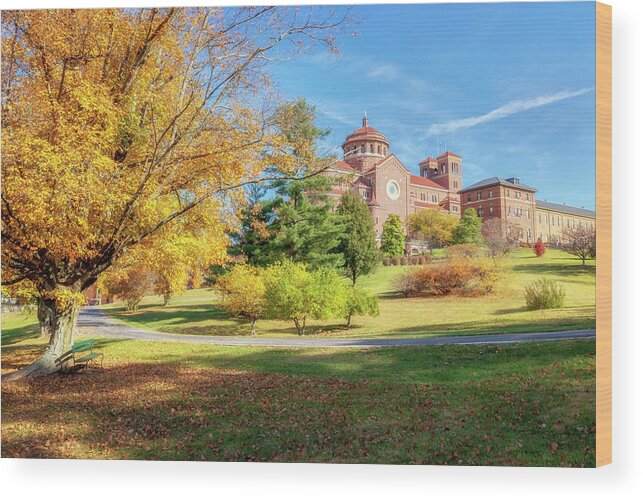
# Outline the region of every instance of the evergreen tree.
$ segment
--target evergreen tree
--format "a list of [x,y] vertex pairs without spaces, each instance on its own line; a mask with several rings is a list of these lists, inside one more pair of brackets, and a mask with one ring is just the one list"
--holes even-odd
[[481,230],[482,222],[473,208],[466,208],[459,223],[453,232],[453,244],[482,244],[483,240]]
[[390,214],[383,225],[380,248],[383,255],[387,257],[400,256],[404,255],[405,243],[405,237],[400,218],[398,215]]
[[379,253],[376,243],[376,235],[372,216],[365,202],[357,192],[349,191],[343,195],[338,206],[337,213],[344,218],[345,230],[337,250],[343,255],[345,271],[354,286],[359,276],[368,274],[374,270],[379,260]]

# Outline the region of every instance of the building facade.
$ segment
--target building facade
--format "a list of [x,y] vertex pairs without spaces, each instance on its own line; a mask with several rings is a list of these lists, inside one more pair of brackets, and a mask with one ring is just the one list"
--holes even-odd
[[409,216],[423,209],[437,209],[459,218],[466,208],[473,208],[481,219],[500,218],[507,223],[508,230],[513,238],[525,244],[533,244],[539,239],[548,244],[559,244],[563,242],[563,228],[581,225],[595,228],[595,212],[588,210],[536,199],[536,189],[523,183],[516,177],[505,179],[494,177],[479,181],[463,188],[463,158],[456,153],[447,151],[435,157],[427,157],[418,163],[420,175],[413,175],[390,150],[391,145],[383,134],[370,126],[366,113],[361,127],[349,134],[342,145],[343,158],[325,173],[335,178],[333,189],[326,194],[339,197],[345,190],[355,190],[365,199],[373,216],[378,239],[381,235],[383,225],[390,214],[398,215],[404,224]]

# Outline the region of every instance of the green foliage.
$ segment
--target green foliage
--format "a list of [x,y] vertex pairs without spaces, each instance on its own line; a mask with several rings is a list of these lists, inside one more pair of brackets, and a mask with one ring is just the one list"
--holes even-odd
[[343,195],[336,212],[344,218],[345,228],[337,250],[343,255],[344,263],[343,267],[354,286],[358,277],[372,272],[378,264],[380,256],[376,243],[376,235],[372,216],[365,202],[360,195],[351,190]]
[[408,224],[408,228],[412,237],[422,241],[426,249],[431,253],[435,247],[450,245],[453,240],[453,233],[458,223],[457,219],[453,216],[436,209],[425,209],[413,214],[409,217]]
[[481,231],[482,222],[473,208],[467,208],[464,212],[457,226],[453,232],[453,244],[480,244],[484,243]]
[[394,257],[403,255],[405,247],[405,237],[400,217],[398,215],[390,214],[387,218],[383,225],[380,248],[383,255],[387,257]]
[[533,310],[552,309],[563,308],[566,294],[564,288],[559,284],[554,281],[543,277],[529,284],[525,288],[524,294],[528,310]]
[[326,268],[310,271],[305,264],[285,260],[266,269],[265,278],[267,302],[267,316],[274,319],[285,320],[292,320],[300,336],[305,334],[306,323],[308,319],[324,320],[340,316],[344,310],[345,296],[343,292],[345,285],[339,275],[335,272]]
[[251,335],[256,334],[256,322],[264,313],[267,305],[265,283],[262,271],[245,264],[241,264],[233,267],[229,272],[218,279],[216,285],[216,289],[221,295],[220,305],[232,315],[248,318],[251,324]]
[[359,287],[350,287],[346,290],[345,303],[345,310],[344,314],[347,322],[347,327],[350,327],[353,316],[368,316],[375,317],[379,315],[379,307],[377,299],[374,295]]
[[275,122],[277,126],[292,145],[290,152],[296,179],[282,179],[269,185],[275,194],[272,200],[262,202],[263,193],[248,192],[249,203],[243,214],[240,231],[231,235],[233,243],[230,254],[234,256],[243,255],[249,264],[256,266],[267,266],[286,259],[304,263],[313,268],[327,267],[338,268],[344,264],[342,253],[337,251],[344,229],[342,216],[334,212],[331,200],[323,193],[331,188],[331,179],[323,175],[309,175],[323,169],[328,160],[317,156],[316,141],[328,134],[328,130],[319,129],[315,125],[315,108],[302,99],[282,105],[276,113]]

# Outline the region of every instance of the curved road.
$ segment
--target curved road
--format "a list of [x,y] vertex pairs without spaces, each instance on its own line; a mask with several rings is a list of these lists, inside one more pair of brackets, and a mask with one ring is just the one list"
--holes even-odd
[[162,341],[229,346],[280,347],[305,348],[326,348],[331,347],[354,348],[377,347],[440,345],[449,344],[467,345],[480,344],[495,344],[572,339],[587,339],[595,337],[595,330],[579,330],[552,332],[491,334],[462,336],[425,337],[421,338],[340,338],[296,337],[288,338],[255,337],[247,336],[241,337],[207,336],[164,333],[147,330],[128,325],[104,315],[99,309],[88,307],[81,311],[78,322],[79,327],[83,333],[111,338],[156,341]]

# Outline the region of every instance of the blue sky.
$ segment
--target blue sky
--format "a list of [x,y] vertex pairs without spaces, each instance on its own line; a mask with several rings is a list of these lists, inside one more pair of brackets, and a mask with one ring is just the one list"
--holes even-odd
[[284,98],[304,97],[317,107],[319,125],[333,130],[323,148],[339,153],[344,137],[360,125],[364,110],[368,111],[370,124],[386,135],[391,144],[391,149],[412,173],[418,173],[418,161],[438,151],[438,141],[463,157],[464,185],[492,176],[516,177],[538,189],[538,198],[595,209],[595,102],[594,2],[566,2],[562,3],[435,4],[419,5],[360,5],[352,8],[352,15],[358,18],[357,36],[345,35],[339,39],[340,57],[317,51],[277,65],[273,70],[275,86]]

